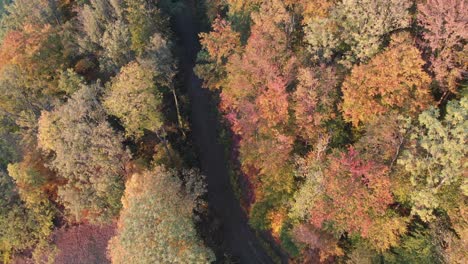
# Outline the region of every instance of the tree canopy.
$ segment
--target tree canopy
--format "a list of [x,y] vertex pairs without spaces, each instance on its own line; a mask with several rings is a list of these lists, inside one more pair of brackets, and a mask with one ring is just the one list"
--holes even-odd
[[[412,147],[407,150],[399,161],[408,173],[410,177],[410,181],[413,187],[413,213],[420,217],[425,221],[429,221],[434,218],[433,210],[439,208],[449,210],[453,205],[458,206],[457,200],[468,195],[468,185],[466,177],[464,176],[466,169],[466,158],[467,152],[465,147],[467,139],[468,118],[468,99],[464,97],[459,101],[453,101],[449,102],[443,120],[440,120],[440,110],[432,108],[420,114],[418,120],[419,124],[415,126],[411,135],[413,142]],[[449,192],[443,190],[447,188],[454,189]],[[453,197],[443,197],[447,195],[453,195]]]
[[38,141],[39,147],[45,151],[50,151],[53,157],[50,163],[51,168],[57,171],[58,175],[66,180],[66,185],[59,186],[58,195],[66,207],[77,220],[84,218],[95,219],[104,219],[117,214],[121,206],[120,199],[123,192],[125,165],[130,157],[122,145],[123,137],[114,131],[106,120],[106,116],[103,108],[98,102],[96,97],[100,86],[93,86],[84,86],[74,94],[67,103],[50,112],[43,112],[39,121]]
[[[0,0],[0,263],[212,263],[250,262],[254,253],[273,262],[318,263],[465,263],[468,232],[466,163],[467,124],[467,0],[161,0]],[[210,192],[222,184],[223,190],[205,194],[207,181]],[[229,209],[240,209],[231,220]],[[244,244],[229,240],[243,237]]]
[[204,191],[204,186],[199,184],[200,176],[193,172],[186,172],[185,176],[191,177],[184,189],[175,171],[168,170],[163,167],[155,167],[154,169],[132,175],[126,186],[125,194],[122,199],[123,207],[118,224],[118,234],[110,240],[109,253],[113,263],[210,263],[214,258],[213,252],[204,246],[197,233],[193,221],[193,213],[197,206],[199,197]]
[[430,82],[430,77],[423,70],[424,61],[421,59],[419,51],[405,40],[404,35],[395,37],[389,47],[383,52],[374,57],[369,63],[354,67],[350,76],[345,79],[342,89],[343,93],[343,103],[342,107],[345,120],[352,122],[354,126],[368,122],[377,116],[393,111],[400,113],[408,114],[413,116],[428,107],[431,102],[431,97],[429,88]]
[[[155,84],[153,71],[134,62],[122,68],[121,72],[112,81],[107,95],[104,101],[104,105],[109,113],[121,119],[126,129],[127,134],[131,136],[142,137],[144,130],[155,131],[159,131],[163,125],[162,108],[162,95]],[[126,100],[125,104],[121,103]]]

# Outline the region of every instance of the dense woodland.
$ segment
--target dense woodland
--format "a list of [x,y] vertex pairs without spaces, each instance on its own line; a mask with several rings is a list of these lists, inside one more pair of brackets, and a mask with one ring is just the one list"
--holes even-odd
[[195,214],[204,204],[200,198],[205,192],[203,177],[183,152],[190,144],[183,144],[188,127],[184,114],[184,96],[176,90],[177,62],[173,54],[174,50],[168,15],[159,10],[158,1],[134,0],[98,0],[82,1],[16,0],[9,4],[2,1],[0,64],[0,185],[0,251],[3,263],[138,263],[207,263],[214,259],[213,251],[205,246],[196,229]]
[[174,14],[185,8],[193,8],[203,33],[199,34],[201,47],[194,70],[216,102],[220,126],[220,140],[225,146],[233,188],[249,222],[274,262],[309,263],[463,263],[468,259],[467,168],[468,104],[468,55],[465,46],[468,36],[468,1],[462,0],[214,0],[201,1],[153,0],[0,0],[0,263],[236,263],[236,256],[231,256],[210,242],[216,234],[205,197],[207,188],[191,133],[190,99],[181,81],[180,62],[182,48],[172,27]]
[[219,94],[219,108],[232,132],[231,145],[243,188],[242,196],[253,228],[271,233],[277,242],[298,262],[316,262],[317,253],[322,261],[358,263],[464,263],[467,258],[467,164],[468,100],[466,96],[468,2],[464,0],[251,0],[210,1],[207,12],[212,22],[212,32],[200,34],[203,49],[199,54],[196,72],[204,81],[204,85]]

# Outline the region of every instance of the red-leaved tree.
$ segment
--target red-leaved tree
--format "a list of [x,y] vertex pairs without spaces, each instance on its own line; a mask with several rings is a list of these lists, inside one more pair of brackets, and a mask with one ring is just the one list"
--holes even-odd
[[96,226],[88,224],[83,224],[78,226],[74,226],[69,228],[57,230],[54,235],[54,242],[58,249],[58,253],[55,259],[55,263],[82,264],[80,263],[99,264],[110,263],[106,255],[108,242],[115,233],[115,225]]
[[393,201],[392,195],[390,189],[390,181],[387,175],[388,170],[386,166],[379,165],[373,162],[363,160],[355,149],[350,147],[348,151],[339,155],[338,157],[331,157],[329,167],[324,171],[322,184],[323,192],[323,197],[316,202],[310,211],[310,221],[315,227],[320,228],[326,223],[332,224],[335,230],[340,230],[344,232],[357,233],[364,237],[368,236],[369,229],[373,226],[375,219],[384,215],[387,208]]

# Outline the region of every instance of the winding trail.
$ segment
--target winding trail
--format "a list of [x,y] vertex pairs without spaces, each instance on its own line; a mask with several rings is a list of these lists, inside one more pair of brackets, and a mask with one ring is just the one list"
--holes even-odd
[[227,253],[236,258],[242,263],[254,263],[265,264],[273,262],[261,245],[254,233],[248,225],[246,216],[243,212],[232,190],[223,145],[218,142],[218,121],[216,115],[213,111],[213,104],[211,95],[208,90],[201,87],[202,82],[196,76],[193,71],[195,64],[196,55],[200,48],[198,37],[198,25],[196,21],[195,0],[185,0],[188,8],[184,8],[173,17],[173,29],[185,51],[181,54],[180,69],[184,77],[184,82],[191,101],[191,122],[194,142],[199,151],[198,156],[201,162],[201,170],[207,177],[208,190],[207,197],[210,208],[215,216],[221,223],[221,230],[223,242],[222,246]]

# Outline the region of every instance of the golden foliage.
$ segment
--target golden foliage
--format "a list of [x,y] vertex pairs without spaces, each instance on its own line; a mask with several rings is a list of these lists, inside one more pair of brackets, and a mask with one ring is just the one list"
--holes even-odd
[[373,119],[393,110],[403,114],[416,115],[430,105],[432,101],[429,88],[431,80],[427,73],[424,72],[423,67],[425,63],[421,58],[420,52],[412,45],[406,41],[409,37],[406,33],[394,37],[390,46],[384,51],[376,56],[367,64],[360,65],[353,68],[351,75],[347,77],[343,84],[343,100],[342,109],[345,120],[351,122],[355,127],[363,123],[367,123]]

